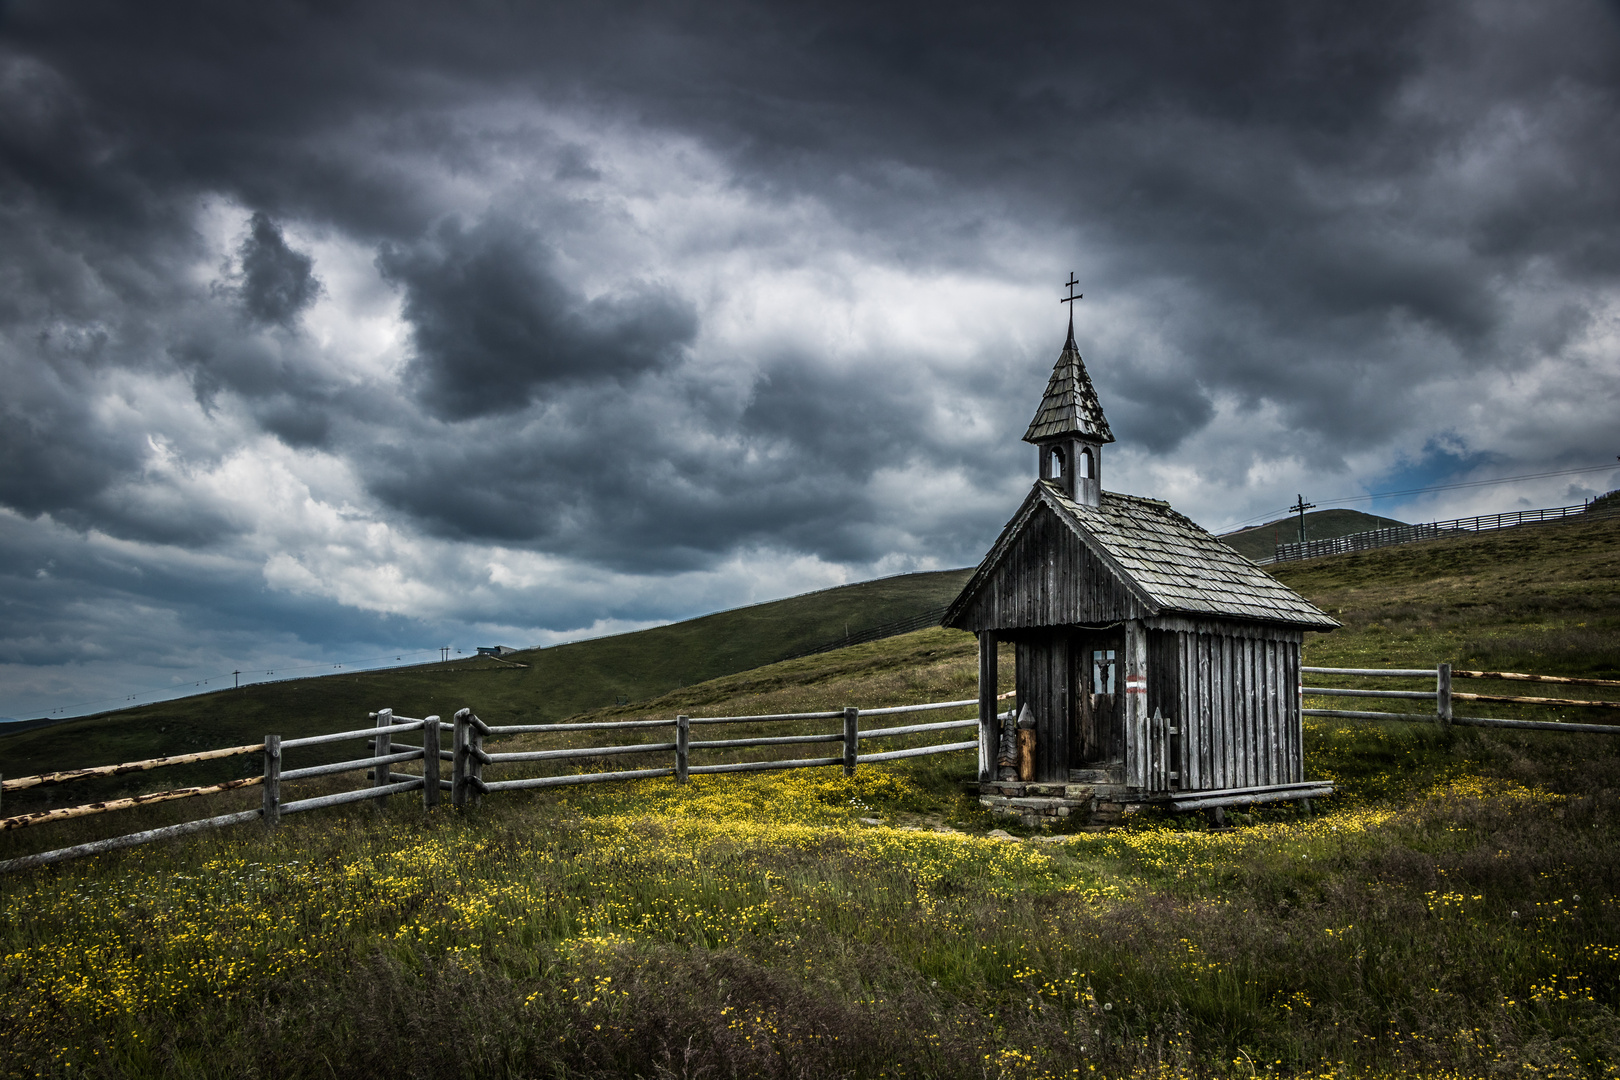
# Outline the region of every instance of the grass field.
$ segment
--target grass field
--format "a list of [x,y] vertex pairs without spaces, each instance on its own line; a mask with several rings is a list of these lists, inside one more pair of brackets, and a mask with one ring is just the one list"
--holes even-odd
[[[1110,834],[991,838],[992,822],[962,790],[970,755],[842,774],[821,771],[492,796],[476,811],[426,814],[403,798],[379,812],[327,813],[0,878],[0,1075],[330,1076],[1617,1076],[1620,1046],[1620,745],[1606,737],[1324,721],[1307,727],[1307,775],[1333,778],[1341,794],[1308,817],[1289,807],[1237,815],[1234,829],[1149,814]],[[1338,614],[1345,629],[1307,642],[1311,663],[1430,666],[1437,660],[1613,678],[1620,632],[1620,536],[1615,524],[1586,523],[1441,541],[1286,567],[1286,580]],[[816,708],[968,696],[975,680],[971,637],[935,629],[684,687],[604,716]]]

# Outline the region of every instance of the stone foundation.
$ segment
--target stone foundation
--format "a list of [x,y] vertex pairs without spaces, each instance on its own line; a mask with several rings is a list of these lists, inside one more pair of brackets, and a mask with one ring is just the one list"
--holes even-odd
[[979,804],[998,816],[1015,817],[1028,827],[1051,827],[1060,823],[1076,823],[1089,831],[1099,831],[1118,823],[1124,814],[1134,809],[1116,801],[1111,792],[1098,790],[1098,785],[1007,781],[983,781],[978,784]]

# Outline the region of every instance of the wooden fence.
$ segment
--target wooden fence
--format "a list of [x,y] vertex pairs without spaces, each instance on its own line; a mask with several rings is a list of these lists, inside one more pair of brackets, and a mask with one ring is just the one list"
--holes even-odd
[[1595,509],[1589,503],[1569,506],[1508,512],[1424,523],[1402,524],[1322,539],[1277,544],[1272,558],[1258,561],[1264,566],[1274,562],[1293,561],[1410,543],[1469,532],[1491,531],[1523,525],[1560,521],[1585,515],[1608,516],[1614,512],[1601,504]]
[[[1486,694],[1456,691],[1452,685],[1453,679],[1521,681],[1559,685],[1620,688],[1620,681],[1536,675],[1508,672],[1454,669],[1447,662],[1430,669],[1356,669],[1302,666],[1301,673],[1364,677],[1434,678],[1435,691],[1361,689],[1300,686],[1302,713],[1306,716],[1376,720],[1428,720],[1444,724],[1481,727],[1547,730],[1574,733],[1620,734],[1620,726],[1557,721],[1527,720],[1456,715],[1453,708],[1458,701],[1566,708],[1589,708],[1603,710],[1620,710],[1620,701]],[[1434,702],[1434,712],[1393,712],[1303,708],[1303,698],[1310,696],[1373,698]]]
[[[478,804],[485,794],[511,790],[666,777],[684,785],[690,775],[764,771],[841,765],[848,776],[861,764],[977,749],[978,739],[862,753],[861,742],[980,726],[978,717],[862,730],[860,719],[977,706],[976,699],[881,708],[734,717],[678,717],[668,720],[617,721],[565,724],[489,725],[467,708],[456,713],[451,724],[451,750],[442,749],[442,722],[437,715],[420,719],[398,716],[387,708],[371,715],[374,727],[293,739],[269,735],[260,743],[121,764],[34,775],[0,781],[0,793],[262,752],[263,775],[206,786],[184,788],[0,818],[1,831],[260,785],[263,806],[1,861],[0,872],[29,868],[254,820],[273,826],[281,816],[421,790],[425,809],[438,805],[445,790],[456,808]],[[673,728],[674,741],[532,751],[486,752],[485,738],[525,734],[609,731],[626,733]],[[486,780],[485,768],[509,764],[559,764],[617,756],[670,754],[668,767]],[[842,720],[841,730],[833,733],[725,739],[690,739],[692,726],[819,720]],[[693,751],[836,745],[838,753],[818,757],[692,764]],[[290,749],[368,739],[366,757],[284,770],[281,756]],[[282,783],[338,775],[367,769],[368,786],[354,790],[283,802]],[[395,737],[421,731],[421,745],[397,743]],[[398,772],[393,767],[421,761],[421,774]],[[451,762],[450,779],[442,778],[442,762]]]

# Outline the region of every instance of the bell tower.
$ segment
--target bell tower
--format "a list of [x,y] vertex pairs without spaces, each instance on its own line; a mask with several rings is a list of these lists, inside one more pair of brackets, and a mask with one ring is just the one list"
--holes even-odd
[[1101,490],[1101,451],[1104,444],[1115,441],[1102,410],[1094,388],[1076,346],[1073,332],[1072,303],[1083,296],[1072,291],[1077,282],[1073,274],[1066,285],[1070,294],[1061,301],[1071,305],[1067,340],[1050,377],[1045,394],[1023,440],[1037,446],[1039,478],[1057,484],[1072,501],[1087,506],[1099,506]]

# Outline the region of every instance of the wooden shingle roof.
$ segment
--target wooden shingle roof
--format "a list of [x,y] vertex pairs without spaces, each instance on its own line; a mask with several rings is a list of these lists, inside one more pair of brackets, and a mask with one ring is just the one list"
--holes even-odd
[[[1104,491],[1097,508],[1076,503],[1050,481],[1039,481],[947,613],[943,624],[968,629],[1100,620],[1110,618],[1184,614],[1201,617],[1234,618],[1315,630],[1331,630],[1340,623],[1162,501]],[[1032,564],[1021,554],[1026,534],[1054,523],[1079,542],[1079,555],[1063,556],[1063,561],[1083,560],[1093,568],[1053,567],[1048,557]],[[1031,586],[1045,595],[1037,607],[1021,610],[1045,612],[1038,624],[1012,610],[1005,598],[1027,592]],[[1110,610],[1092,610],[1109,591],[1095,578],[1100,574],[1122,589]],[[1009,579],[1031,572],[1041,581],[1022,583]],[[1042,542],[1048,552],[1062,549]],[[992,616],[985,601],[1000,612]]]
[[1042,400],[1022,440],[1033,443],[1048,438],[1075,435],[1101,443],[1115,442],[1096,393],[1076,346],[1071,325],[1066,343],[1056,363]]

